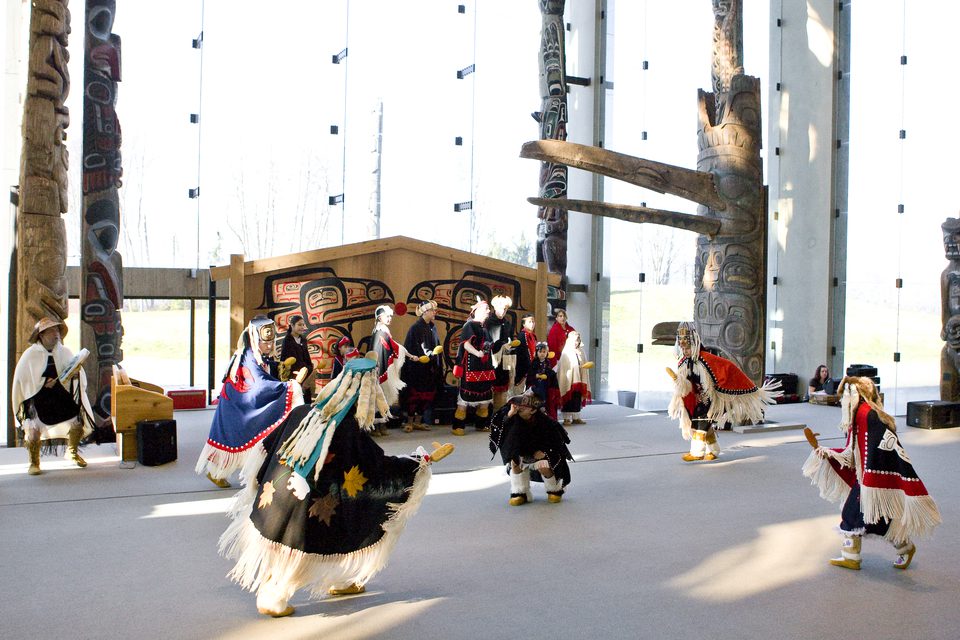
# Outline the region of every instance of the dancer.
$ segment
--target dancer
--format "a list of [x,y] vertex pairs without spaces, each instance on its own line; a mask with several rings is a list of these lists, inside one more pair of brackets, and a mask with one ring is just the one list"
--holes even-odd
[[491,312],[488,303],[480,298],[471,308],[471,312],[460,333],[460,342],[453,373],[460,381],[457,405],[451,427],[453,435],[460,436],[464,435],[464,427],[467,416],[468,407],[476,410],[476,430],[481,431],[489,431],[490,405],[492,401],[492,386],[495,379],[495,374],[491,358],[491,344],[484,328],[484,322]]
[[288,329],[283,341],[280,358],[281,362],[287,362],[291,357],[295,361],[287,367],[287,376],[282,373],[278,376],[281,381],[285,381],[291,377],[296,377],[300,382],[305,403],[309,404],[312,400],[315,384],[313,373],[315,368],[309,353],[309,346],[306,338],[307,326],[301,315],[291,315],[288,320]]
[[86,375],[80,366],[85,350],[81,350],[81,358],[75,358],[71,351],[63,345],[62,338],[67,334],[67,326],[62,320],[44,317],[38,321],[29,339],[30,345],[21,355],[14,372],[11,399],[16,429],[28,452],[29,462],[28,475],[41,475],[40,462],[41,452],[56,453],[66,444],[66,459],[81,468],[88,466],[78,451],[81,440],[93,431],[93,413],[86,391]]
[[532,393],[511,397],[507,406],[500,409],[493,417],[489,448],[492,454],[499,450],[510,479],[510,506],[519,506],[533,500],[529,481],[543,482],[550,503],[560,502],[566,488],[570,483],[570,471],[567,462],[573,458],[567,446],[570,441],[566,430],[542,411],[540,399]]
[[432,300],[424,300],[417,306],[416,313],[418,319],[408,330],[404,343],[404,348],[419,359],[407,363],[401,371],[401,378],[406,385],[401,394],[404,413],[404,423],[403,430],[408,433],[414,430],[425,431],[430,430],[429,423],[433,402],[438,389],[443,383],[442,347],[434,321],[438,304]]
[[670,416],[679,420],[683,438],[691,441],[690,452],[681,456],[684,461],[714,460],[721,454],[714,425],[730,423],[738,424],[759,422],[764,418],[764,404],[773,404],[781,394],[779,381],[769,380],[759,389],[733,362],[708,352],[702,347],[699,336],[692,323],[682,322],[678,324],[676,348],[679,359],[676,374],[669,367],[667,371],[674,380],[675,389],[668,411]]
[[361,355],[354,345],[352,339],[349,335],[343,335],[336,344],[332,353],[334,362],[330,379],[333,380],[342,372],[346,361]]
[[560,393],[556,372],[550,367],[548,359],[549,349],[547,342],[540,341],[536,345],[535,358],[528,372],[526,383],[526,390],[530,391],[539,398],[546,413],[552,420],[557,420],[557,412],[560,405]]
[[568,318],[566,310],[561,308],[556,310],[554,315],[555,321],[549,330],[547,340],[550,352],[553,354],[550,358],[550,363],[552,367],[556,367],[560,355],[566,343],[569,332],[576,330],[568,322]]
[[429,465],[454,451],[452,444],[436,444],[430,454],[421,447],[411,456],[389,457],[369,436],[377,410],[385,415],[389,408],[378,380],[377,363],[369,358],[356,358],[346,363],[343,374],[320,391],[316,405],[298,407],[264,443],[265,451],[261,457],[250,459],[242,475],[245,484],[231,513],[232,523],[220,538],[220,553],[237,562],[229,576],[247,589],[256,592],[258,612],[278,618],[295,612],[289,601],[297,589],[308,588],[312,597],[364,592],[366,583],[384,567],[408,519],[416,512],[427,490],[431,474]]
[[276,328],[273,320],[259,314],[252,319],[240,338],[226,373],[207,441],[201,452],[195,469],[198,474],[204,474],[221,489],[231,487],[227,477],[243,466],[245,458],[257,449],[262,449],[261,441],[283,421],[294,407],[304,403],[300,384],[294,380],[282,382],[277,379],[278,362],[274,361]]
[[844,377],[837,389],[841,399],[841,429],[847,436],[845,449],[832,449],[819,446],[814,433],[808,428],[805,433],[814,450],[803,465],[802,472],[819,490],[820,496],[832,502],[843,502],[839,531],[842,537],[840,557],[829,560],[831,565],[856,570],[861,569],[861,542],[864,535],[882,536],[894,546],[897,555],[893,564],[895,568],[904,570],[909,567],[917,549],[913,539],[928,533],[941,522],[939,509],[915,471],[897,436],[894,418],[885,412],[874,383],[868,377]]
[[586,360],[581,347],[580,334],[575,331],[570,331],[567,335],[567,339],[557,365],[557,377],[559,388],[561,407],[561,415],[564,427],[573,424],[585,424],[580,415],[581,409],[592,399],[589,378],[589,369],[593,368],[594,363]]
[[506,403],[508,392],[514,387],[514,378],[517,366],[517,356],[514,349],[520,346],[520,341],[514,338],[514,329],[513,322],[508,312],[512,305],[512,299],[507,296],[496,295],[492,298],[490,305],[493,313],[489,315],[484,323],[484,328],[491,345],[490,349],[495,375],[495,379],[493,383],[493,411],[495,412]]
[[[409,353],[405,347],[393,340],[390,329],[394,314],[393,308],[388,305],[379,305],[375,311],[376,323],[371,338],[370,352],[376,353],[376,360],[378,364],[378,377],[389,407],[395,407],[399,399],[399,393],[407,385],[401,378],[401,369],[407,360],[417,360],[418,356]],[[376,428],[373,435],[378,436],[388,436],[387,424],[390,417],[389,412],[384,412],[376,418]]]

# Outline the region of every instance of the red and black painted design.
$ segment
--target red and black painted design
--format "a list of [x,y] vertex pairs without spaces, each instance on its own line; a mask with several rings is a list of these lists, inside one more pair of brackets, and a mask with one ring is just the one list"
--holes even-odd
[[83,203],[81,257],[83,287],[81,293],[81,321],[92,329],[95,345],[87,366],[94,369],[94,411],[103,418],[110,413],[110,381],[113,366],[122,360],[121,340],[122,336],[121,311],[123,303],[122,260],[117,248],[120,232],[119,190],[122,173],[120,125],[115,108],[118,83],[121,79],[121,40],[112,30],[116,5],[115,0],[86,0],[85,37],[82,166]]
[[337,343],[346,335],[363,352],[370,348],[369,336],[354,342],[354,327],[357,323],[373,319],[376,307],[383,304],[394,304],[394,297],[390,288],[380,280],[357,278],[342,278],[331,268],[315,268],[288,272],[267,278],[264,283],[264,298],[260,308],[276,322],[280,331],[286,331],[291,315],[301,315],[307,326],[306,340],[309,353],[315,367],[319,384],[324,384],[332,378]]

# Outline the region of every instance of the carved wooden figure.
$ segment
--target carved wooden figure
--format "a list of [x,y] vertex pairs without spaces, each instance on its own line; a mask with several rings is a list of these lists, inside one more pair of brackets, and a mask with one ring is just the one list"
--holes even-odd
[[88,379],[95,382],[91,387],[94,410],[102,417],[110,415],[111,381],[113,366],[122,360],[121,340],[122,336],[121,311],[123,303],[122,260],[117,248],[120,232],[120,216],[118,190],[121,184],[122,167],[120,150],[121,132],[115,108],[118,83],[121,79],[121,40],[112,30],[116,6],[115,0],[87,0],[85,29],[83,148],[83,202],[81,258],[83,283],[81,296],[82,342],[92,355],[88,360]]
[[694,321],[705,344],[721,349],[756,383],[761,383],[764,375],[765,293],[765,188],[762,183],[761,131],[759,79],[742,74],[742,0],[714,0],[713,92],[699,91],[698,170],[692,170],[592,147],[556,141],[525,143],[520,156],[575,167],[697,202],[700,206],[696,215],[656,209],[577,200],[532,198],[528,201],[541,207],[549,206],[642,223],[646,222],[699,232],[696,269]]
[[941,275],[940,283],[942,310],[942,322],[941,339],[945,341],[941,354],[941,369],[940,398],[944,401],[960,401],[960,326],[960,218],[949,218],[941,225],[946,258],[949,262]]
[[[565,37],[563,19],[565,0],[539,0],[542,22],[540,54],[540,73],[541,111],[532,115],[540,124],[540,139],[566,141],[567,110],[565,64]],[[541,221],[538,228],[538,240],[543,258],[550,273],[565,274],[567,261],[567,210],[549,206],[541,206],[537,214]],[[541,198],[561,198],[567,194],[567,169],[565,165],[545,160],[541,164],[539,193]]]
[[70,117],[65,102],[70,86],[67,45],[70,31],[70,15],[66,0],[33,0],[30,19],[28,76],[22,127],[23,143],[22,147],[17,232],[17,317],[16,358],[28,347],[26,342],[38,320],[43,317],[66,318],[68,314],[66,276],[66,232],[61,214],[67,211],[68,175],[69,158],[65,140]]

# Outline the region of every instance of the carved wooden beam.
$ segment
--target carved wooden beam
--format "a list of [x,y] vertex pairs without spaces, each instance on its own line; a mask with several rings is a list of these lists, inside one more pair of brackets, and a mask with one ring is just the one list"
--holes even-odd
[[653,161],[603,149],[574,143],[550,140],[526,142],[521,148],[520,157],[562,164],[613,178],[661,193],[679,196],[715,210],[726,210],[727,203],[718,193],[712,174]]
[[539,207],[551,207],[596,215],[637,223],[651,223],[686,230],[713,237],[718,233],[721,227],[721,220],[717,218],[710,218],[699,215],[643,207],[561,198],[556,199],[538,198],[527,198],[528,202]]

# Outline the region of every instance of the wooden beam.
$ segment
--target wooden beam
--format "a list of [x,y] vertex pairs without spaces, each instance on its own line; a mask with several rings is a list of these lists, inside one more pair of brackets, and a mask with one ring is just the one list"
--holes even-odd
[[240,336],[246,325],[244,306],[245,298],[244,258],[243,254],[232,254],[230,258],[230,344],[231,350],[238,343]]
[[558,274],[548,274],[546,262],[537,262],[537,273],[535,293],[535,304],[534,309],[536,328],[536,332],[538,332],[538,337],[543,336],[542,340],[546,340],[547,332],[547,316],[548,276]]
[[[284,271],[309,265],[321,264],[358,255],[392,250],[403,249],[443,259],[466,264],[476,269],[496,272],[522,279],[536,280],[536,269],[461,250],[401,236],[394,236],[387,238],[319,249],[276,257],[256,260],[245,263],[243,273],[248,276],[252,275]],[[211,276],[215,281],[231,277],[233,266],[219,266],[210,268]],[[551,273],[550,284],[560,285],[560,276]]]
[[[187,299],[206,300],[209,295],[209,284],[210,270],[203,269],[137,267],[123,267],[123,299]],[[68,285],[68,297],[79,298],[81,287],[82,274],[80,266],[68,266],[66,273]],[[226,301],[229,297],[227,282],[221,282],[217,287],[216,298]]]

